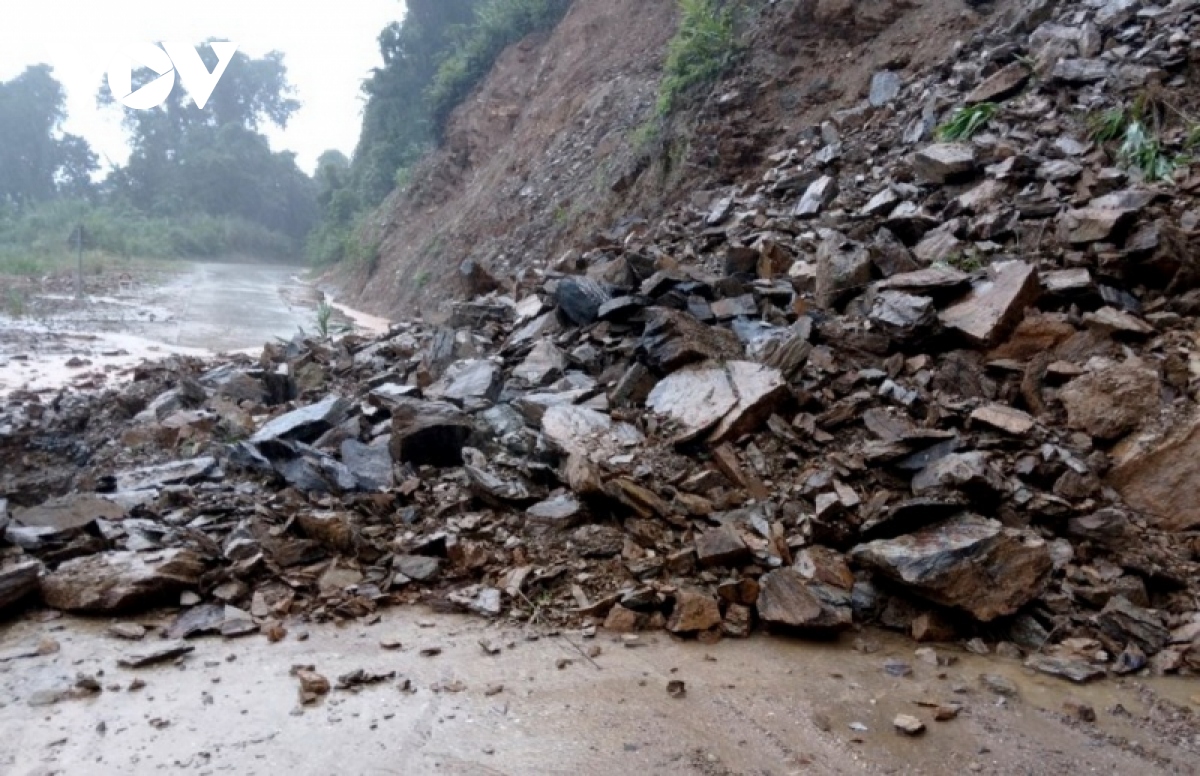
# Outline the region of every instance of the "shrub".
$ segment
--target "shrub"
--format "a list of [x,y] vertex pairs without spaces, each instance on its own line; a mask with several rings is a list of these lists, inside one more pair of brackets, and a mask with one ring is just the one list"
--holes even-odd
[[481,0],[475,10],[475,19],[440,65],[426,93],[433,124],[440,137],[451,113],[486,76],[503,50],[533,32],[550,28],[557,24],[571,5],[571,0]]
[[669,43],[658,103],[659,115],[668,115],[676,109],[682,100],[695,92],[698,88],[713,83],[731,68],[741,50],[735,31],[735,21],[732,7],[717,0],[679,0],[681,17],[678,31]]

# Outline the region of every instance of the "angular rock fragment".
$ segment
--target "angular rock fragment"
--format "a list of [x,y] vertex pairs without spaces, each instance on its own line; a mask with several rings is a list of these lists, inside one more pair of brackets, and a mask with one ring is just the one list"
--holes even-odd
[[717,601],[714,597],[698,589],[687,587],[683,587],[676,591],[674,607],[666,625],[667,630],[677,634],[691,634],[709,630],[721,625],[722,620]]
[[116,488],[120,492],[151,490],[158,489],[172,485],[197,482],[201,480],[218,476],[220,471],[214,458],[205,456],[196,458],[136,469],[119,473],[115,476]]
[[968,104],[974,104],[986,102],[998,102],[1012,96],[1022,89],[1029,79],[1031,74],[1029,69],[1023,63],[1013,62],[994,73],[981,83],[967,95],[964,101]]
[[1105,634],[1121,644],[1134,644],[1148,655],[1156,654],[1170,641],[1170,632],[1163,624],[1158,612],[1134,605],[1126,597],[1118,595],[1113,597],[1095,618],[1096,623]]
[[389,447],[393,460],[416,465],[453,466],[462,464],[462,450],[473,428],[469,418],[453,405],[445,402],[432,402],[407,398],[398,401],[393,408],[391,435]]
[[570,405],[559,405],[548,408],[542,418],[542,431],[549,443],[556,449],[566,454],[580,455],[597,463],[626,452],[632,447],[643,441],[642,435],[635,427],[623,422],[615,422],[607,415],[585,407]]
[[723,526],[699,533],[695,539],[697,559],[702,568],[713,567],[725,567],[736,568],[751,560],[752,554],[744,541],[732,527]]
[[1054,567],[1046,542],[1032,532],[1005,527],[997,521],[970,514],[962,515],[897,539],[877,540],[854,548],[850,556],[857,562],[875,570],[914,593],[936,603],[961,609],[984,622],[1012,614],[1040,593]]
[[499,365],[493,361],[485,359],[472,359],[451,364],[439,380],[425,389],[425,395],[431,399],[449,402],[469,407],[481,402],[492,402],[497,398],[502,384]]
[[823,308],[832,308],[849,296],[864,290],[871,277],[872,258],[870,253],[863,245],[834,234],[822,241],[817,252],[816,303]]
[[1130,432],[1141,423],[1155,417],[1160,403],[1159,394],[1160,388],[1157,374],[1139,363],[1127,362],[1077,377],[1061,389],[1059,397],[1067,411],[1069,426],[1101,439],[1116,439]]
[[0,612],[23,601],[38,589],[40,577],[44,567],[39,561],[32,559],[17,559],[9,562],[0,562]]
[[550,341],[544,340],[534,346],[525,360],[512,371],[512,375],[524,381],[532,386],[542,386],[558,378],[566,368],[566,355]]
[[581,326],[591,324],[598,318],[600,307],[612,297],[609,291],[597,281],[586,277],[569,277],[559,282],[555,290],[555,299],[562,314],[571,322]]
[[972,173],[976,168],[976,156],[972,146],[962,143],[941,143],[929,145],[912,155],[912,165],[915,173],[929,183],[940,184]]
[[658,383],[647,399],[647,408],[668,417],[679,426],[677,441],[688,441],[708,432],[708,441],[716,443],[751,431],[771,414],[786,393],[786,384],[778,370],[754,362],[730,361],[723,364],[706,364],[679,370]]
[[264,425],[248,440],[256,444],[261,442],[278,440],[311,442],[347,418],[351,405],[347,399],[337,396],[330,396],[320,402],[286,413],[271,420]]
[[1017,324],[1025,308],[1036,301],[1040,290],[1036,268],[1023,262],[1013,260],[990,265],[988,279],[975,286],[965,298],[942,311],[939,316],[943,325],[958,332],[976,345],[985,347],[995,344]]
[[650,308],[640,348],[645,351],[649,365],[660,372],[669,373],[683,366],[697,361],[731,359],[742,356],[743,348],[733,333],[725,329],[705,326],[688,314],[664,308]]
[[1200,501],[1192,496],[1200,491],[1200,445],[1200,422],[1192,420],[1181,424],[1179,428],[1164,439],[1137,444],[1125,452],[1107,476],[1106,483],[1118,490],[1129,505],[1145,513],[1161,528],[1172,531],[1187,531],[1200,527]]
[[756,606],[759,618],[769,625],[783,628],[824,632],[844,630],[852,624],[851,592],[843,589],[807,580],[794,568],[777,569],[763,576]]
[[148,607],[168,601],[182,590],[196,586],[205,570],[205,563],[191,550],[169,549],[150,553],[112,551],[66,561],[55,570],[46,574],[41,581],[42,598],[48,607],[74,612],[116,612]]
[[1022,411],[1002,404],[990,404],[978,408],[971,413],[972,420],[1017,436],[1021,436],[1030,432],[1036,423],[1033,417]]
[[194,651],[195,646],[182,642],[173,642],[164,644],[148,646],[144,649],[130,653],[118,658],[118,665],[127,668],[141,668],[175,659]]
[[832,176],[823,176],[809,185],[801,199],[793,210],[793,215],[798,218],[811,218],[817,215],[833,201],[838,192],[837,180]]
[[556,530],[573,528],[584,520],[585,514],[583,506],[577,498],[570,494],[562,494],[532,505],[525,512],[527,523],[537,525]]

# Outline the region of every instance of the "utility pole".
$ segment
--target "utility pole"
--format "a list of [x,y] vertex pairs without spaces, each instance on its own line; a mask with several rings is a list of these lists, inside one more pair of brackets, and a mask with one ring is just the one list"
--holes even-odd
[[81,222],[77,228],[76,234],[77,240],[77,265],[76,288],[76,300],[83,300],[83,250],[84,228]]

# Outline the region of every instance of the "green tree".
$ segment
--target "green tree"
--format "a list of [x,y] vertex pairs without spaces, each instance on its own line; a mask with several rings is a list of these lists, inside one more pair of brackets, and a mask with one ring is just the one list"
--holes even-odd
[[[313,181],[296,166],[294,153],[274,153],[261,129],[268,124],[284,127],[300,105],[293,96],[282,54],[276,51],[255,59],[238,51],[204,109],[198,108],[179,81],[160,108],[142,111],[126,110],[122,122],[130,136],[131,154],[127,165],[113,172],[106,184],[114,196],[151,215],[166,216],[194,213],[243,218],[300,242],[312,227],[318,212]],[[201,46],[200,55],[210,69],[216,65],[216,56],[208,46]],[[105,83],[97,97],[101,105],[116,104]],[[147,70],[134,73],[134,88],[154,76]]]
[[61,193],[80,195],[91,191],[91,174],[98,168],[96,156],[81,137],[62,133],[61,127],[66,118],[65,92],[48,65],[40,64],[29,67],[14,79],[0,83],[0,203],[6,202],[19,208],[34,203],[48,200]]

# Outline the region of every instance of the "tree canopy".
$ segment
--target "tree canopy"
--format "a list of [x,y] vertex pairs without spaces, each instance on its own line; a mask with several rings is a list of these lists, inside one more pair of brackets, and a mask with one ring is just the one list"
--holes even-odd
[[83,138],[62,132],[61,127],[66,118],[65,92],[48,65],[30,66],[14,79],[0,83],[0,171],[0,202],[20,207],[51,199],[58,195],[85,196],[91,193],[90,175],[98,168],[97,158]]

